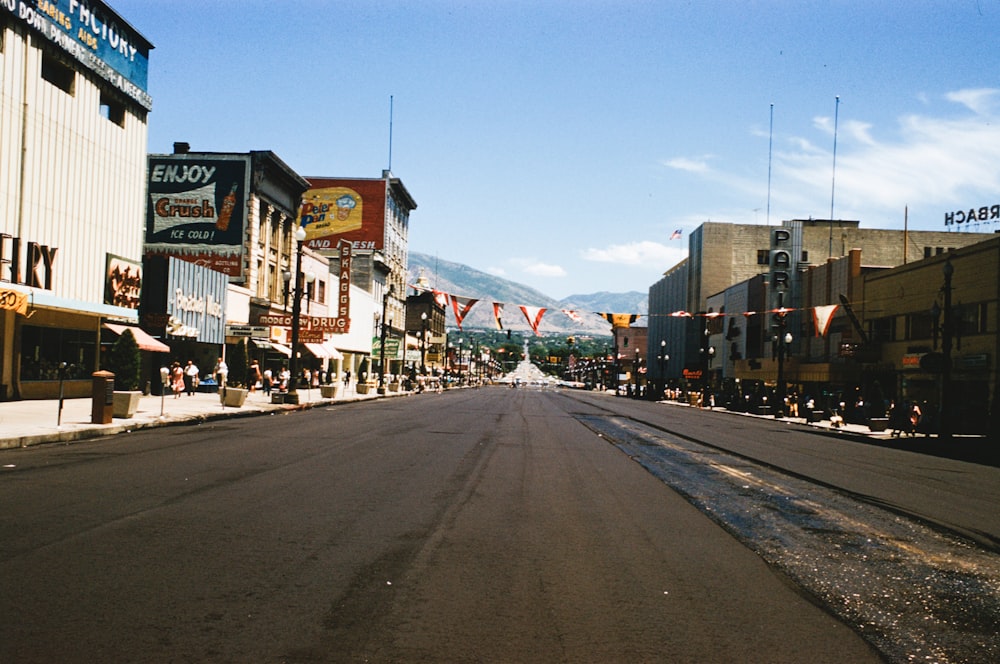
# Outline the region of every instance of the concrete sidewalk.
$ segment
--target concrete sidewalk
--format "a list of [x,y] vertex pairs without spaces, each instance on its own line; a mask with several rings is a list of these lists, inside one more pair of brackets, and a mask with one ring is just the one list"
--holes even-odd
[[[91,422],[92,402],[90,398],[65,399],[60,410],[59,400],[32,400],[0,402],[0,449],[16,448],[45,443],[69,442],[156,426],[214,420],[219,418],[258,415],[265,413],[314,407],[320,405],[374,399],[383,396],[372,393],[365,395],[356,394],[352,387],[345,391],[342,386],[336,399],[323,399],[319,389],[299,389],[299,404],[273,404],[270,397],[259,391],[248,395],[242,408],[224,407],[217,393],[196,393],[192,395],[143,396],[134,417],[126,419],[113,418],[111,424],[95,424]],[[388,392],[387,397],[408,394]]]

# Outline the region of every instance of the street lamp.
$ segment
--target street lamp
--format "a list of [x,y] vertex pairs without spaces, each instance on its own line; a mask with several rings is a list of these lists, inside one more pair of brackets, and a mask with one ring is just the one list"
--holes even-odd
[[293,298],[291,354],[289,361],[290,377],[288,391],[285,397],[285,403],[296,404],[300,403],[296,387],[298,379],[297,372],[297,354],[300,328],[301,300],[303,292],[303,275],[302,271],[303,245],[306,235],[305,229],[301,225],[295,230],[294,237],[297,243],[295,281],[295,290]]
[[942,332],[942,350],[943,358],[939,423],[938,433],[939,439],[950,439],[952,434],[951,427],[951,383],[953,327],[952,294],[952,277],[954,273],[954,267],[949,256],[943,265],[944,283],[944,304]]
[[394,291],[394,285],[390,284],[383,296],[383,303],[381,327],[380,350],[380,371],[378,391],[379,394],[385,394],[385,380],[386,358],[385,352],[386,340],[388,329],[387,309],[389,300]]
[[635,359],[633,364],[634,382],[634,398],[638,399],[640,395],[639,374],[640,352],[637,347],[634,352],[635,354]]
[[[789,332],[785,332],[784,336],[776,336],[775,340],[777,347],[778,370],[775,418],[784,414],[785,395],[787,391],[785,377],[784,368],[785,357],[793,340],[793,335]],[[782,315],[779,330],[785,330],[785,319]]]
[[428,331],[428,317],[426,312],[421,312],[421,375],[426,375],[426,369],[425,356],[426,352],[426,339]]

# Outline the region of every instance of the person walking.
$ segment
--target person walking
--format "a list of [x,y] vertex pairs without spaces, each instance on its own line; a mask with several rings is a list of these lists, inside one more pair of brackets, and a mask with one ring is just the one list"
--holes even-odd
[[175,361],[172,365],[171,370],[171,383],[175,398],[179,398],[185,387],[185,376],[184,371],[179,362]]
[[221,391],[225,386],[228,376],[228,368],[227,364],[222,357],[219,357],[215,365],[213,372],[215,376],[218,387]]
[[184,379],[185,390],[188,396],[192,396],[197,388],[199,377],[199,368],[194,364],[192,360],[188,360],[186,367],[184,369]]
[[256,389],[257,383],[262,381],[262,375],[258,361],[254,359],[248,369],[247,382],[248,388],[250,393],[255,393]]
[[270,368],[266,368],[263,372],[262,377],[262,385],[265,396],[270,396],[272,388],[273,382],[273,373]]

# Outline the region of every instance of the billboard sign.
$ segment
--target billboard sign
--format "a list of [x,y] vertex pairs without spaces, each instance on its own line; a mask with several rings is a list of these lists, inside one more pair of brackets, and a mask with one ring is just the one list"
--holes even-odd
[[104,3],[93,0],[0,0],[0,12],[11,15],[13,19],[49,41],[93,72],[148,110],[152,110],[152,100],[147,92],[149,44],[147,40]]
[[249,193],[249,175],[251,171],[248,155],[229,155],[180,154],[176,155],[150,155],[148,159],[148,195],[146,215],[146,239],[145,250],[146,254],[173,256],[228,275],[231,281],[243,281],[243,243]]
[[298,222],[306,229],[306,246],[325,255],[337,255],[339,241],[347,241],[353,250],[382,250],[384,245],[387,190],[387,181],[382,179],[353,179],[307,178],[311,186],[304,194]]
[[220,344],[225,343],[225,312],[228,280],[224,274],[172,257],[168,262],[167,291],[166,295],[167,335],[172,338],[187,338],[205,343]]

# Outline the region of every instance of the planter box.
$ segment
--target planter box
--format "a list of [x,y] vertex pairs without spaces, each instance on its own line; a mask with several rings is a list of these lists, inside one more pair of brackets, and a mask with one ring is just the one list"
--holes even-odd
[[875,432],[880,432],[885,431],[888,427],[888,418],[870,418],[868,424],[870,431]]
[[321,385],[320,390],[322,398],[327,399],[336,399],[339,386],[335,384],[328,384],[326,385]]
[[115,391],[113,395],[112,416],[118,418],[133,418],[138,408],[139,401],[142,396],[142,392],[138,391]]
[[387,384],[388,390],[388,391],[393,392],[399,392],[400,390],[401,384],[397,382],[392,382]]
[[374,387],[373,385],[366,383],[361,383],[359,382],[356,386],[356,392],[359,394],[368,394]]
[[220,392],[220,399],[224,406],[233,407],[242,407],[244,404],[248,394],[248,390],[241,388],[226,387],[224,392]]
[[278,392],[272,392],[271,397],[271,404],[284,404],[284,393]]

